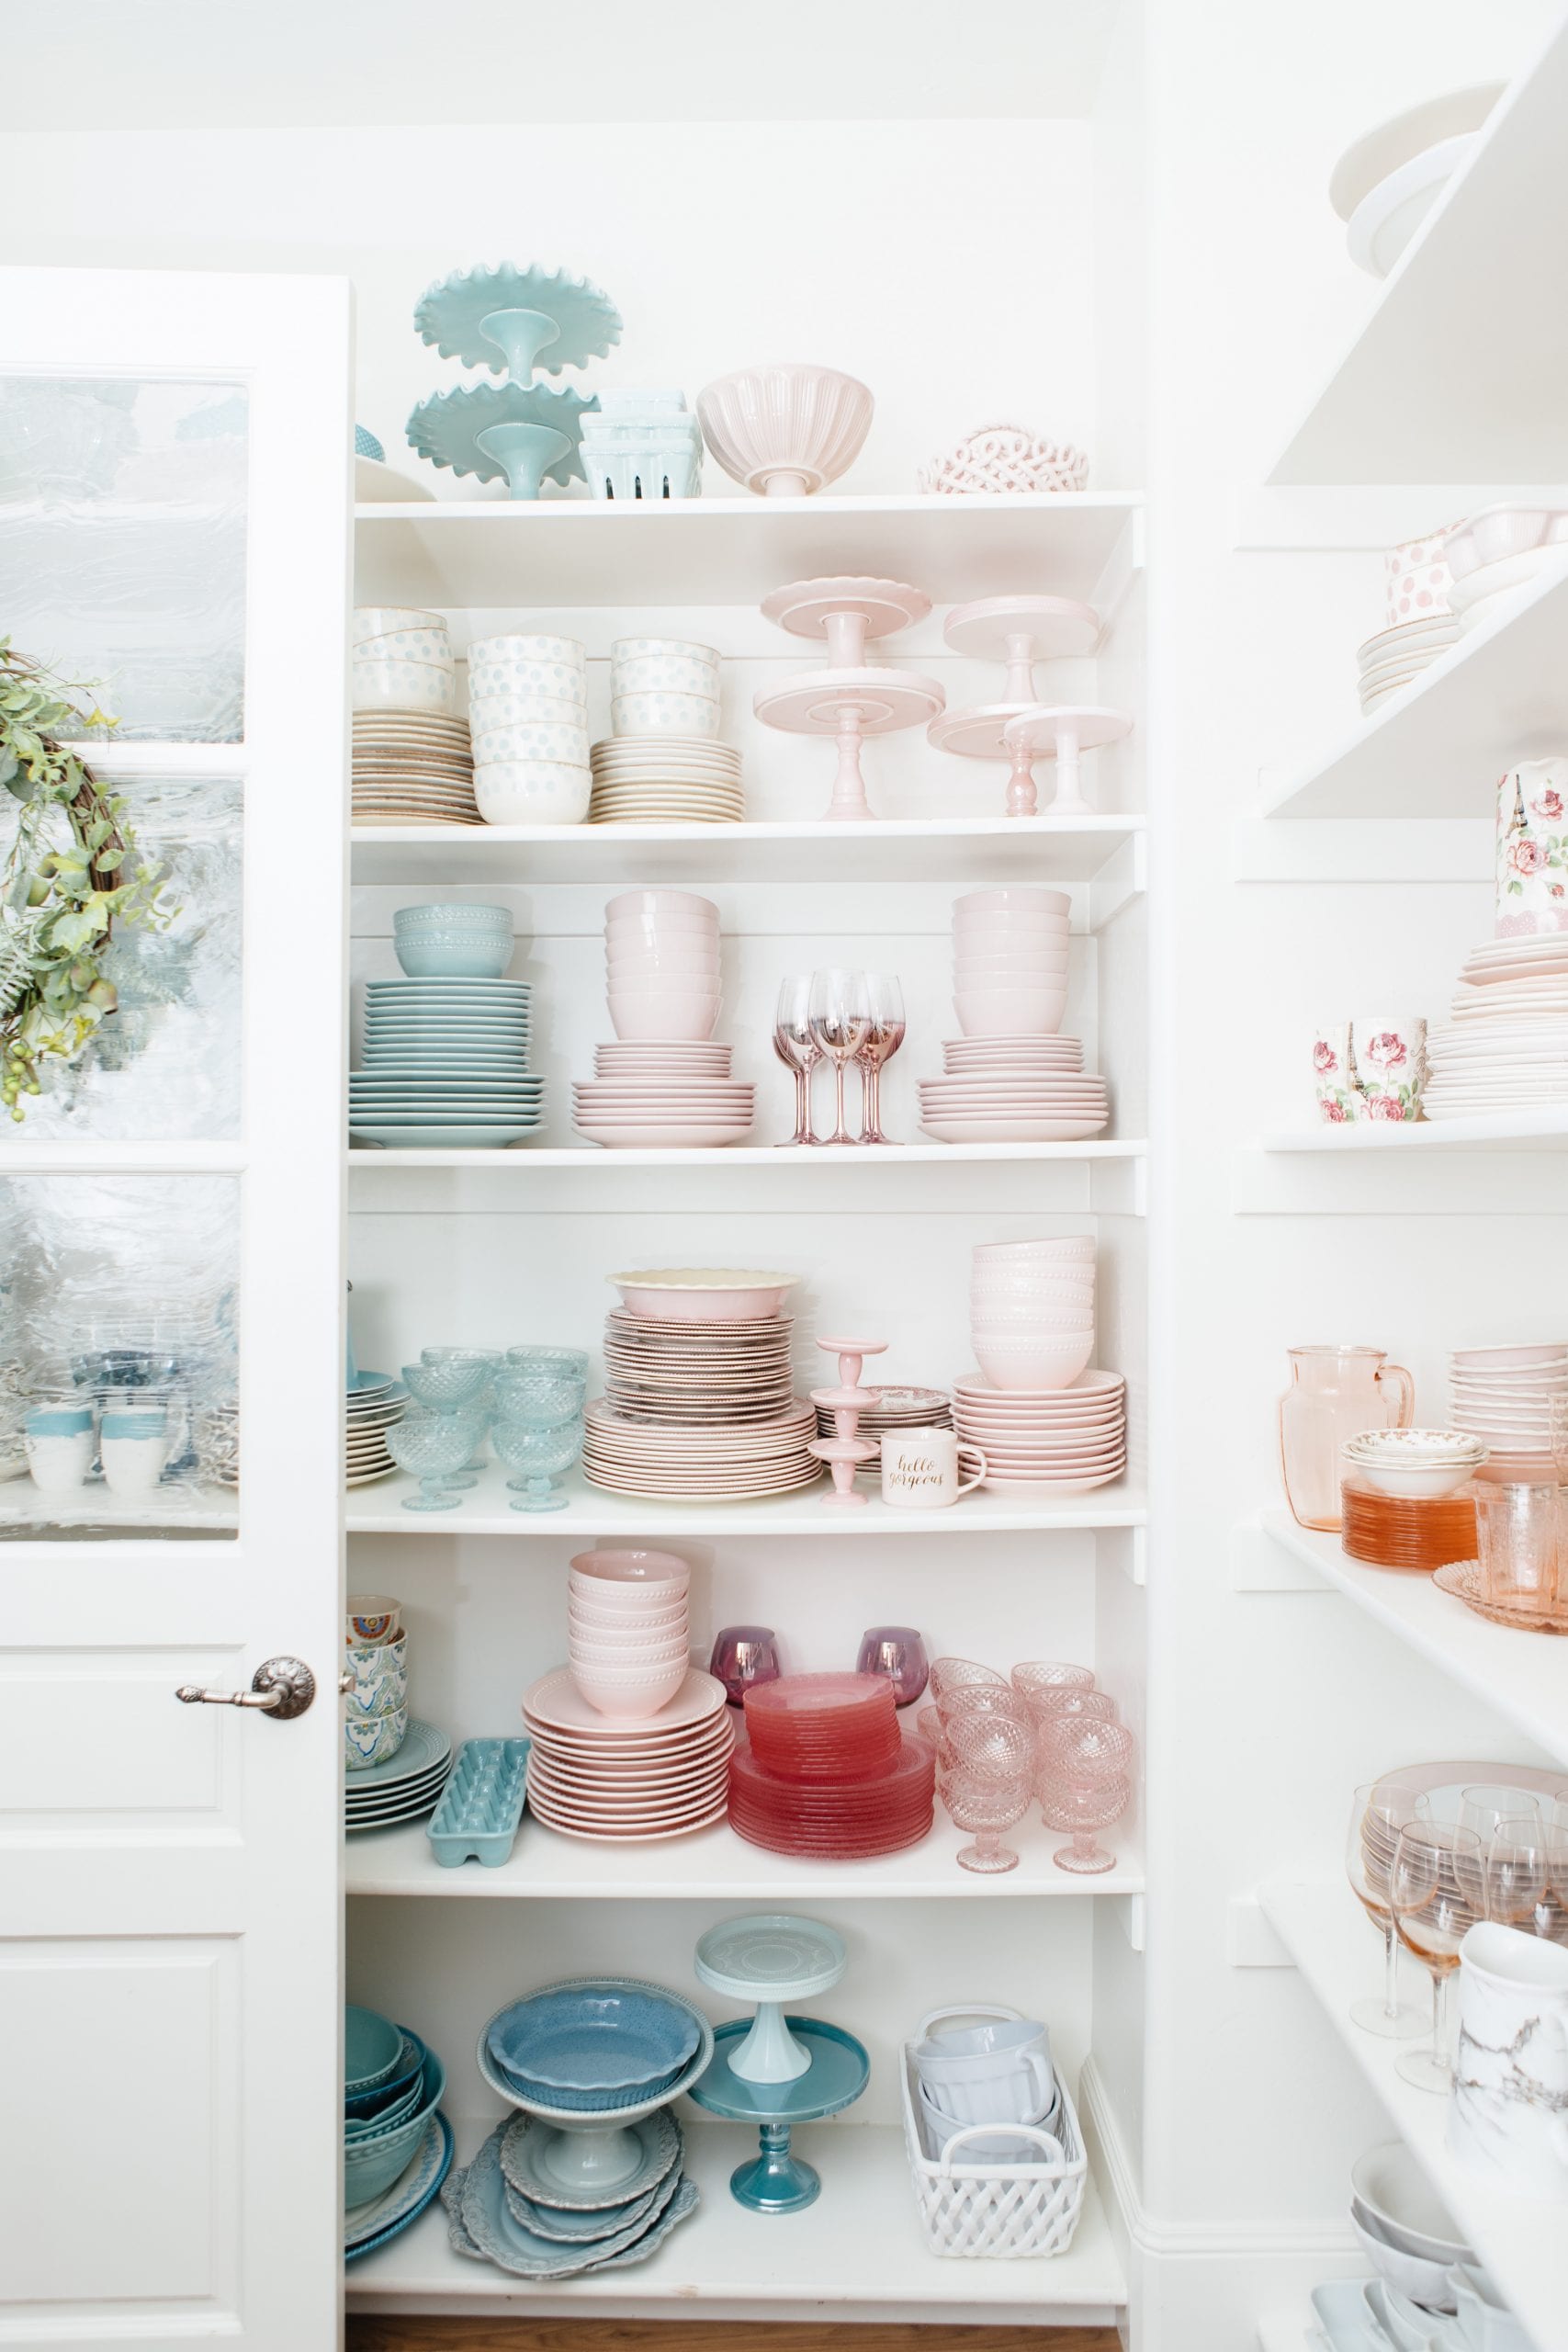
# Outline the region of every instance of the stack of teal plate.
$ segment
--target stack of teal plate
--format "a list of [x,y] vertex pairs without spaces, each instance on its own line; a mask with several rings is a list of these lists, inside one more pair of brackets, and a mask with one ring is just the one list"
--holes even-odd
[[528,1072],[530,989],[526,983],[484,978],[403,978],[372,980],[367,984],[363,1064],[350,1078],[350,1134],[359,1141],[391,1147],[499,1147],[523,1141],[542,1125],[544,1080]]
[[424,1818],[435,1810],[450,1771],[453,1747],[448,1736],[431,1724],[411,1717],[404,1739],[395,1755],[376,1765],[345,1771],[345,1828],[351,1832],[384,1827]]

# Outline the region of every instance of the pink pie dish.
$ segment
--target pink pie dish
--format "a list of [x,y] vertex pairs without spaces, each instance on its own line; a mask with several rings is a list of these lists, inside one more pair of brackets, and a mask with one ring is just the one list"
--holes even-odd
[[744,1269],[671,1269],[636,1270],[611,1277],[627,1310],[635,1316],[669,1321],[693,1322],[739,1321],[777,1317],[788,1291],[799,1281],[797,1276]]

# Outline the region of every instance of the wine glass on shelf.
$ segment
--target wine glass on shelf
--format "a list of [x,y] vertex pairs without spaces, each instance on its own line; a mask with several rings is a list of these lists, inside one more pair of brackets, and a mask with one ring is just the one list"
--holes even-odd
[[862,1144],[896,1144],[880,1131],[880,1078],[883,1066],[895,1055],[904,1042],[907,1025],[900,985],[897,978],[874,972],[864,975],[869,1023],[857,1057],[863,1079]]
[[1532,1816],[1539,1827],[1541,1819],[1540,1805],[1525,1792],[1506,1784],[1472,1784],[1461,1789],[1459,1824],[1476,1832],[1484,1852],[1503,1822]]
[[914,1703],[925,1691],[929,1679],[929,1666],[924,1644],[918,1628],[886,1623],[865,1629],[857,1656],[856,1672],[881,1676],[893,1683],[897,1708],[903,1709]]
[[1403,2052],[1395,2062],[1395,2073],[1416,2087],[1444,2095],[1453,2083],[1447,1989],[1459,1964],[1460,1946],[1466,1932],[1485,1911],[1483,1850],[1477,1831],[1464,1826],[1410,1821],[1400,1831],[1389,1873],[1389,1902],[1399,1939],[1427,1970],[1431,1980],[1433,2030],[1431,2046]]
[[818,1141],[812,1129],[810,1094],[811,1076],[823,1053],[812,1034],[810,1016],[811,977],[808,973],[786,976],[781,983],[776,1005],[773,1041],[775,1056],[793,1073],[795,1089],[795,1131],[788,1140],[790,1146],[815,1145]]
[[1501,1820],[1485,1853],[1485,1915],[1488,1919],[1540,1937],[1551,1937],[1555,1924],[1554,1881],[1561,1874],[1561,1860],[1552,1856],[1550,1842],[1560,1834],[1547,1828],[1538,1812]]
[[848,1132],[845,1121],[845,1077],[849,1064],[858,1056],[869,1028],[870,1013],[864,973],[857,970],[826,968],[812,973],[808,1011],[812,1038],[834,1064],[836,1118],[835,1132],[825,1141],[833,1145],[852,1145],[858,1139]]
[[1428,1818],[1426,1797],[1398,1783],[1386,1783],[1359,1786],[1354,1793],[1347,1846],[1347,1871],[1351,1888],[1384,1939],[1384,1989],[1381,1997],[1361,1997],[1350,2005],[1349,2016],[1361,2029],[1388,2038],[1413,2039],[1423,2031],[1420,2009],[1400,2001],[1398,1981],[1398,1940],[1389,1899],[1389,1875],[1400,1832],[1408,1823]]

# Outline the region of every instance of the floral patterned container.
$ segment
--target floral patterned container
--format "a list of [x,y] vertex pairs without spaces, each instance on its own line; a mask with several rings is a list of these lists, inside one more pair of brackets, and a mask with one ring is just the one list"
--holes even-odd
[[1520,763],[1499,778],[1496,848],[1496,935],[1505,938],[1568,929],[1568,757],[1558,756]]
[[1422,1117],[1421,1099],[1427,1075],[1427,1023],[1421,1018],[1384,1015],[1319,1026],[1314,1037],[1314,1080],[1321,1115],[1327,1124],[1347,1124],[1369,1121],[1393,1124],[1414,1123]]

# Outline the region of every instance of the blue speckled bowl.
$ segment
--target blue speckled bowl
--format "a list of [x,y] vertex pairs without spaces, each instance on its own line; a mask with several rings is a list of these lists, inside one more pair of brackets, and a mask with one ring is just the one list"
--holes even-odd
[[626,2103],[674,2080],[697,2046],[700,2030],[690,2009],[653,1993],[591,1981],[517,2002],[492,2020],[486,2043],[493,2063],[517,2084],[521,2095],[548,2105],[589,2111]]

